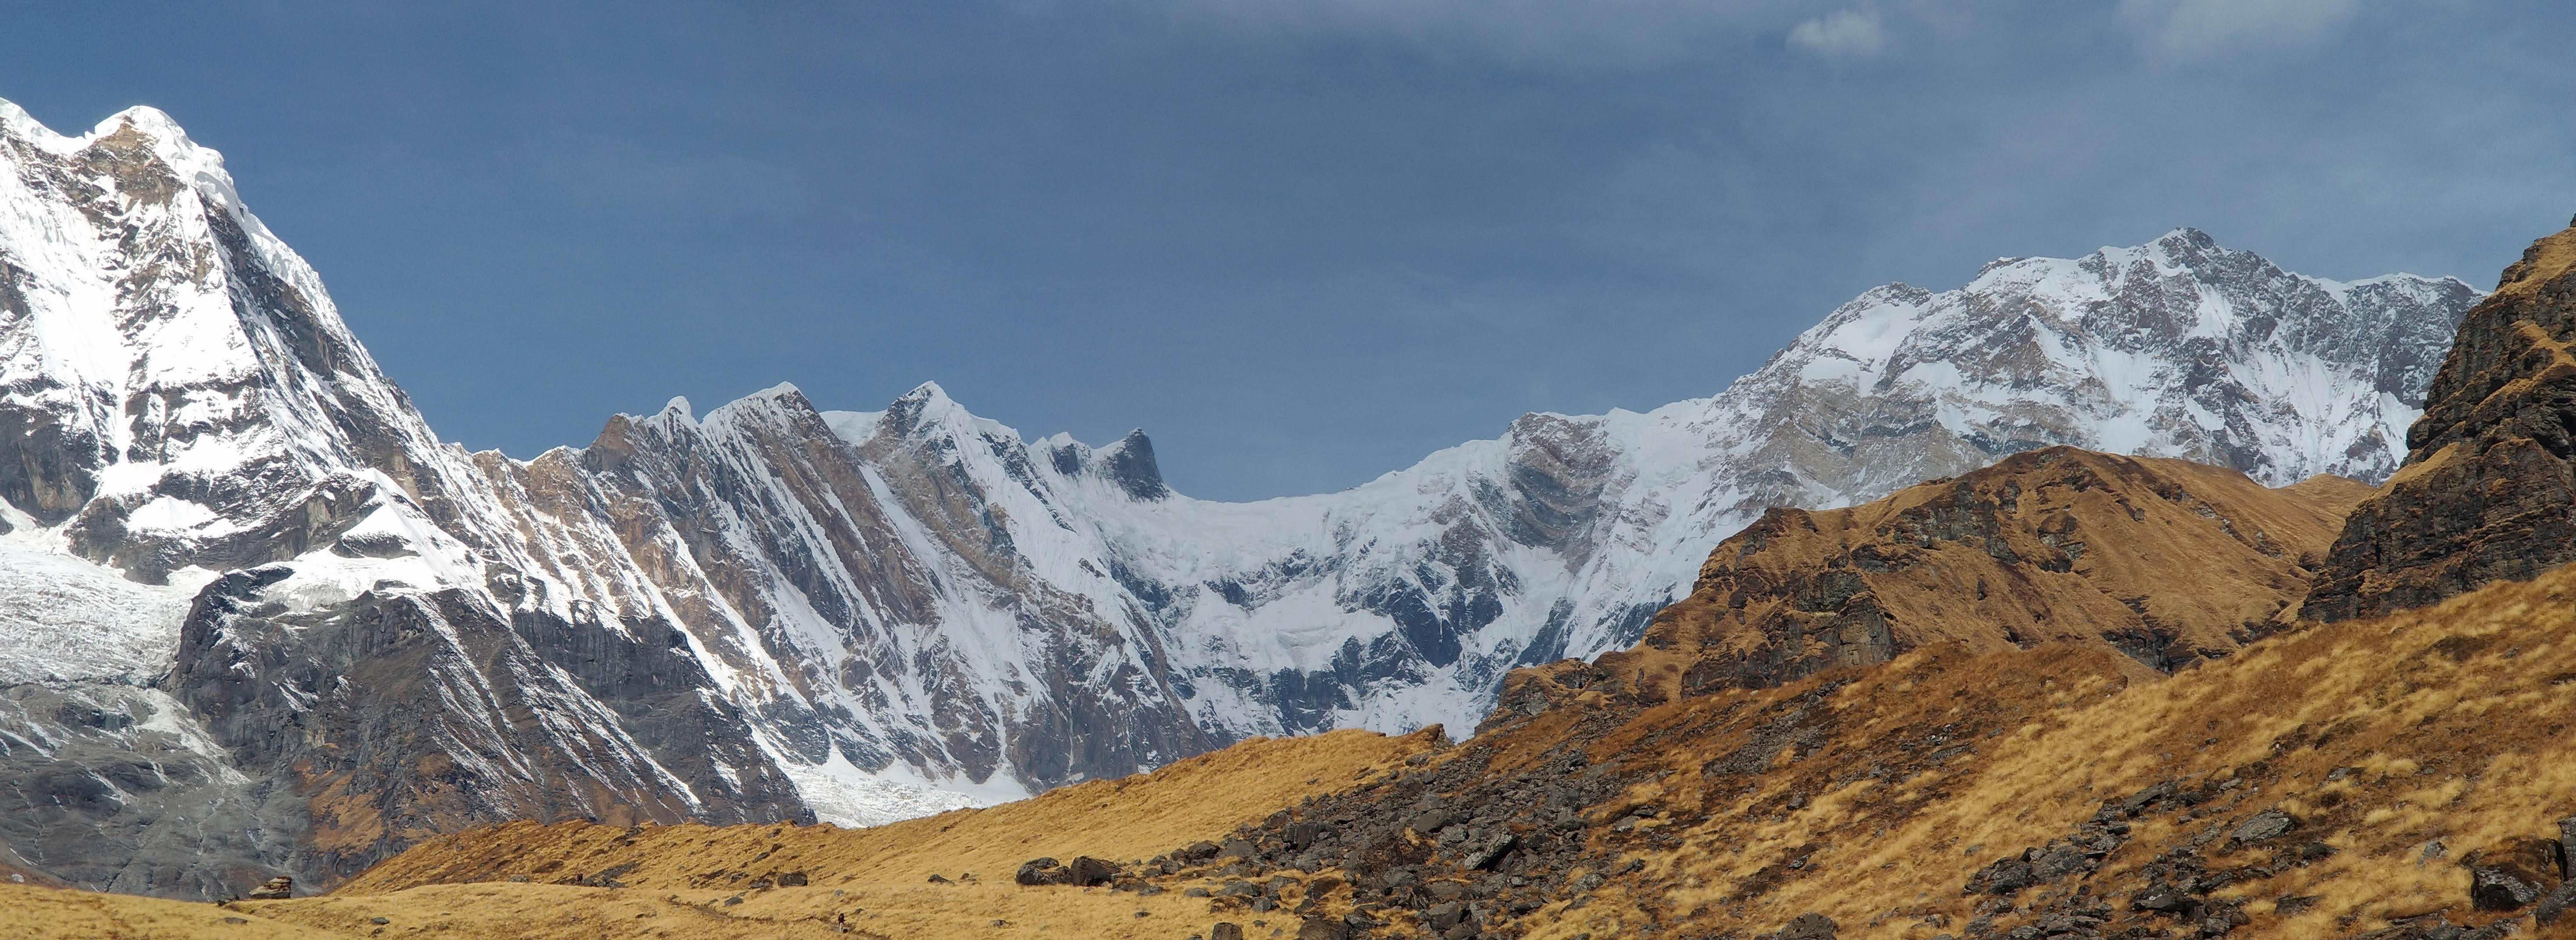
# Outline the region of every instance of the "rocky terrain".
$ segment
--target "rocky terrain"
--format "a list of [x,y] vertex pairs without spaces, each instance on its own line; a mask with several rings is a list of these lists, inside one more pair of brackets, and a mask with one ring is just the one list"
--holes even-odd
[[82,887],[204,898],[243,893],[278,871],[327,885],[428,836],[493,820],[869,824],[1126,774],[1256,736],[1476,723],[1513,669],[1632,646],[1656,611],[1687,594],[1706,549],[1777,506],[1841,507],[2049,444],[2204,460],[2283,485],[2320,473],[2382,479],[2473,289],[2460,281],[2398,275],[2346,283],[2293,274],[2192,230],[2075,259],[2005,258],[1949,292],[1892,284],[1857,297],[1723,393],[1638,414],[1525,416],[1506,431],[1341,493],[1239,504],[1193,500],[1166,485],[1142,433],[1097,448],[1060,436],[1031,440],[924,385],[877,412],[826,412],[786,385],[700,413],[682,400],[652,415],[613,417],[594,441],[521,460],[442,444],[345,325],[316,273],[244,206],[220,157],[150,108],[62,136],[0,102],[0,696],[0,865]]
[[[1499,708],[1474,738],[1338,736],[1242,744],[1153,774],[1065,789],[1036,800],[854,832],[817,827],[503,826],[436,838],[323,898],[236,903],[233,916],[349,935],[472,923],[491,936],[839,935],[890,936],[1442,937],[2014,938],[2276,937],[2417,940],[2576,936],[2575,646],[2565,642],[2576,569],[2452,566],[2453,596],[2324,622],[2310,615],[2355,578],[2315,554],[2371,542],[2405,514],[2414,466],[2378,494],[2328,480],[2269,490],[2218,469],[2053,448],[1844,511],[1776,511],[1711,554],[1689,599],[1661,613],[1634,651],[1515,672]],[[2479,554],[2513,529],[2471,515],[2357,584],[2403,583],[2406,572]],[[2546,492],[2555,463],[2491,464],[2482,493]],[[2444,374],[2469,374],[2490,353],[2465,338]],[[2523,377],[2441,386],[2485,402]],[[2511,416],[2539,427],[2546,407],[2522,401]],[[2536,351],[2515,361],[2545,377],[2556,365]],[[2569,510],[2534,497],[2526,513]]]
[[[1763,681],[1675,689],[1605,677],[1531,712],[1501,712],[1475,738],[1331,736],[1241,745],[1148,775],[1063,789],[1034,801],[851,832],[823,827],[502,826],[434,839],[322,898],[232,904],[238,916],[358,935],[470,924],[492,937],[720,935],[951,936],[1560,938],[1584,936],[2018,938],[2274,936],[2391,939],[2567,935],[2576,886],[2562,866],[2576,810],[2565,714],[2576,714],[2576,648],[2560,642],[2576,571],[2555,570],[2534,581],[2493,584],[2440,606],[2348,623],[2283,622],[2274,633],[2161,674],[2103,636],[2018,645],[1956,635],[1910,642],[1890,659]],[[2168,504],[2217,531],[2194,501],[2252,518],[2314,519],[2352,494],[2176,487],[2151,463],[2063,451],[2029,456],[1963,479],[1971,488],[2125,468],[2082,491],[2104,495],[2030,513],[2111,531],[2132,505]],[[2170,556],[2171,541],[2100,538],[2098,571],[2161,562],[2190,594],[2223,584],[2190,577],[2270,555]],[[1825,525],[1766,536],[1763,551],[1815,559],[1850,533]],[[1945,480],[1848,514],[1890,520],[1956,489]],[[1571,662],[1516,675],[1514,689],[1576,674]],[[1717,552],[1711,581],[1728,579],[1750,536]],[[1702,655],[1735,662],[1720,643]]]
[[2432,388],[2436,403],[2409,432],[2410,461],[2384,494],[2364,505],[2332,550],[2312,605],[2318,617],[2337,620],[2430,604],[2492,580],[2527,578],[2576,558],[2576,416],[2576,359],[2567,346],[2576,336],[2576,228],[2538,241],[2503,276],[2495,293],[2470,312]]
[[[2294,620],[2316,560],[2369,486],[2326,475],[2283,489],[2266,489],[2237,472],[2179,460],[2122,457],[2060,447],[2023,453],[1954,479],[1929,482],[1863,506],[1823,512],[1778,508],[1715,548],[1690,595],[1660,612],[1638,646],[1586,662],[1570,661],[1515,674],[1496,718],[1544,709],[1584,689],[1665,701],[1724,687],[1762,688],[1838,666],[1876,665],[1927,645],[1980,652],[2077,641],[2118,649],[2144,669],[2164,674],[2230,652]],[[2171,590],[2183,578],[2196,590]]]

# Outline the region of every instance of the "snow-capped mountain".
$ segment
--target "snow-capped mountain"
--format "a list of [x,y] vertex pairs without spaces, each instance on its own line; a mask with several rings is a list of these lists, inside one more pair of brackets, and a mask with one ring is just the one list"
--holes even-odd
[[156,110],[128,110],[79,138],[57,135],[0,101],[0,536],[0,683],[0,780],[12,809],[0,818],[0,860],[95,887],[177,894],[240,893],[262,870],[351,871],[429,831],[495,816],[779,820],[808,812],[734,701],[715,694],[653,583],[622,554],[583,556],[590,544],[617,544],[589,517],[555,518],[456,446],[441,444],[343,325],[314,272],[242,206],[220,160]]
[[0,101],[0,699],[0,861],[94,887],[188,895],[238,891],[279,868],[329,880],[437,829],[501,818],[879,821],[1147,767],[1253,735],[1476,722],[1509,668],[1623,647],[1688,584],[1707,549],[1772,505],[1841,506],[2049,443],[2208,460],[2281,484],[2320,472],[2383,479],[2473,289],[2455,280],[2395,276],[2348,284],[2297,276],[2189,230],[2074,260],[2006,259],[1947,293],[1894,285],[1864,293],[1726,392],[1638,414],[1524,416],[1499,439],[1467,443],[1345,492],[1238,504],[1193,500],[1168,488],[1141,432],[1104,447],[1021,436],[924,385],[879,412],[824,412],[786,385],[698,414],[680,400],[654,415],[614,417],[595,441],[522,461],[442,444],[342,324],[317,276],[240,204],[220,159],[149,108],[122,113],[85,136],[60,136]]

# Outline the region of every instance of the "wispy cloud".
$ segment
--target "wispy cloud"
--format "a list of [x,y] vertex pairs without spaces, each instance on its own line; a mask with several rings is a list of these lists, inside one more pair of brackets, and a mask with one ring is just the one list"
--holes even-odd
[[1168,9],[1188,17],[1212,19],[1244,28],[1293,34],[1335,33],[1373,37],[1397,37],[1440,53],[1534,65],[1638,65],[1688,56],[1705,39],[1720,32],[1779,29],[1816,7],[1815,0],[1160,0]]
[[1788,41],[1791,47],[1801,49],[1827,59],[1854,59],[1872,57],[1882,51],[1885,42],[1879,18],[1875,12],[1846,10],[1802,22],[1789,32]]
[[2149,51],[2175,59],[2196,59],[2237,50],[2312,42],[2352,17],[2358,6],[2358,0],[2121,0],[2121,17],[2139,32]]

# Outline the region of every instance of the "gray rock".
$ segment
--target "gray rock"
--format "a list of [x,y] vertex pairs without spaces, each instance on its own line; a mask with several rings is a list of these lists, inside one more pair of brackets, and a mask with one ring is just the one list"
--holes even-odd
[[2576,905],[2576,879],[2562,883],[2542,897],[2534,908],[2533,916],[2536,923],[2545,926],[2556,922],[2571,905]]
[[1791,920],[1778,934],[1776,940],[1836,940],[1837,926],[1835,922],[1820,914],[1811,912],[1799,915]]
[[1052,857],[1042,857],[1023,863],[1016,872],[1014,878],[1015,883],[1024,886],[1038,886],[1072,884],[1072,874],[1067,868]]
[[2288,813],[2278,810],[2268,810],[2257,814],[2236,828],[2230,835],[2230,841],[2240,845],[2250,845],[2265,842],[2290,832],[2298,825],[2298,821]]
[[1086,887],[1110,884],[1118,877],[1120,872],[1117,865],[1109,861],[1087,856],[1078,856],[1067,868],[1070,884]]
[[1296,940],[1350,940],[1350,929],[1340,918],[1316,916],[1304,918],[1295,935]]

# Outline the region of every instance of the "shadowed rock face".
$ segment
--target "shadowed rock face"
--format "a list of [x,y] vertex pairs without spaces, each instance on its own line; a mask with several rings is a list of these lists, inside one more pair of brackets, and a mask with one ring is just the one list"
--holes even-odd
[[[292,614],[260,601],[261,590],[293,576],[284,564],[224,576],[202,592],[182,632],[176,667],[165,681],[244,773],[286,784],[309,825],[294,866],[336,882],[426,836],[493,819],[589,819],[617,823],[809,818],[790,784],[751,747],[741,714],[729,704],[695,694],[709,682],[667,625],[567,621],[538,611],[503,612],[472,591],[371,592],[325,610]],[[712,772],[715,761],[742,771]]]
[[2306,609],[2321,619],[2341,620],[2427,605],[2495,580],[2521,580],[2576,559],[2576,359],[2568,344],[2576,339],[2576,227],[2537,241],[2518,262],[2506,269],[2496,292],[2467,313],[2450,354],[2433,384],[2425,413],[2409,432],[2409,461],[2381,494],[2356,510],[2330,552]]

